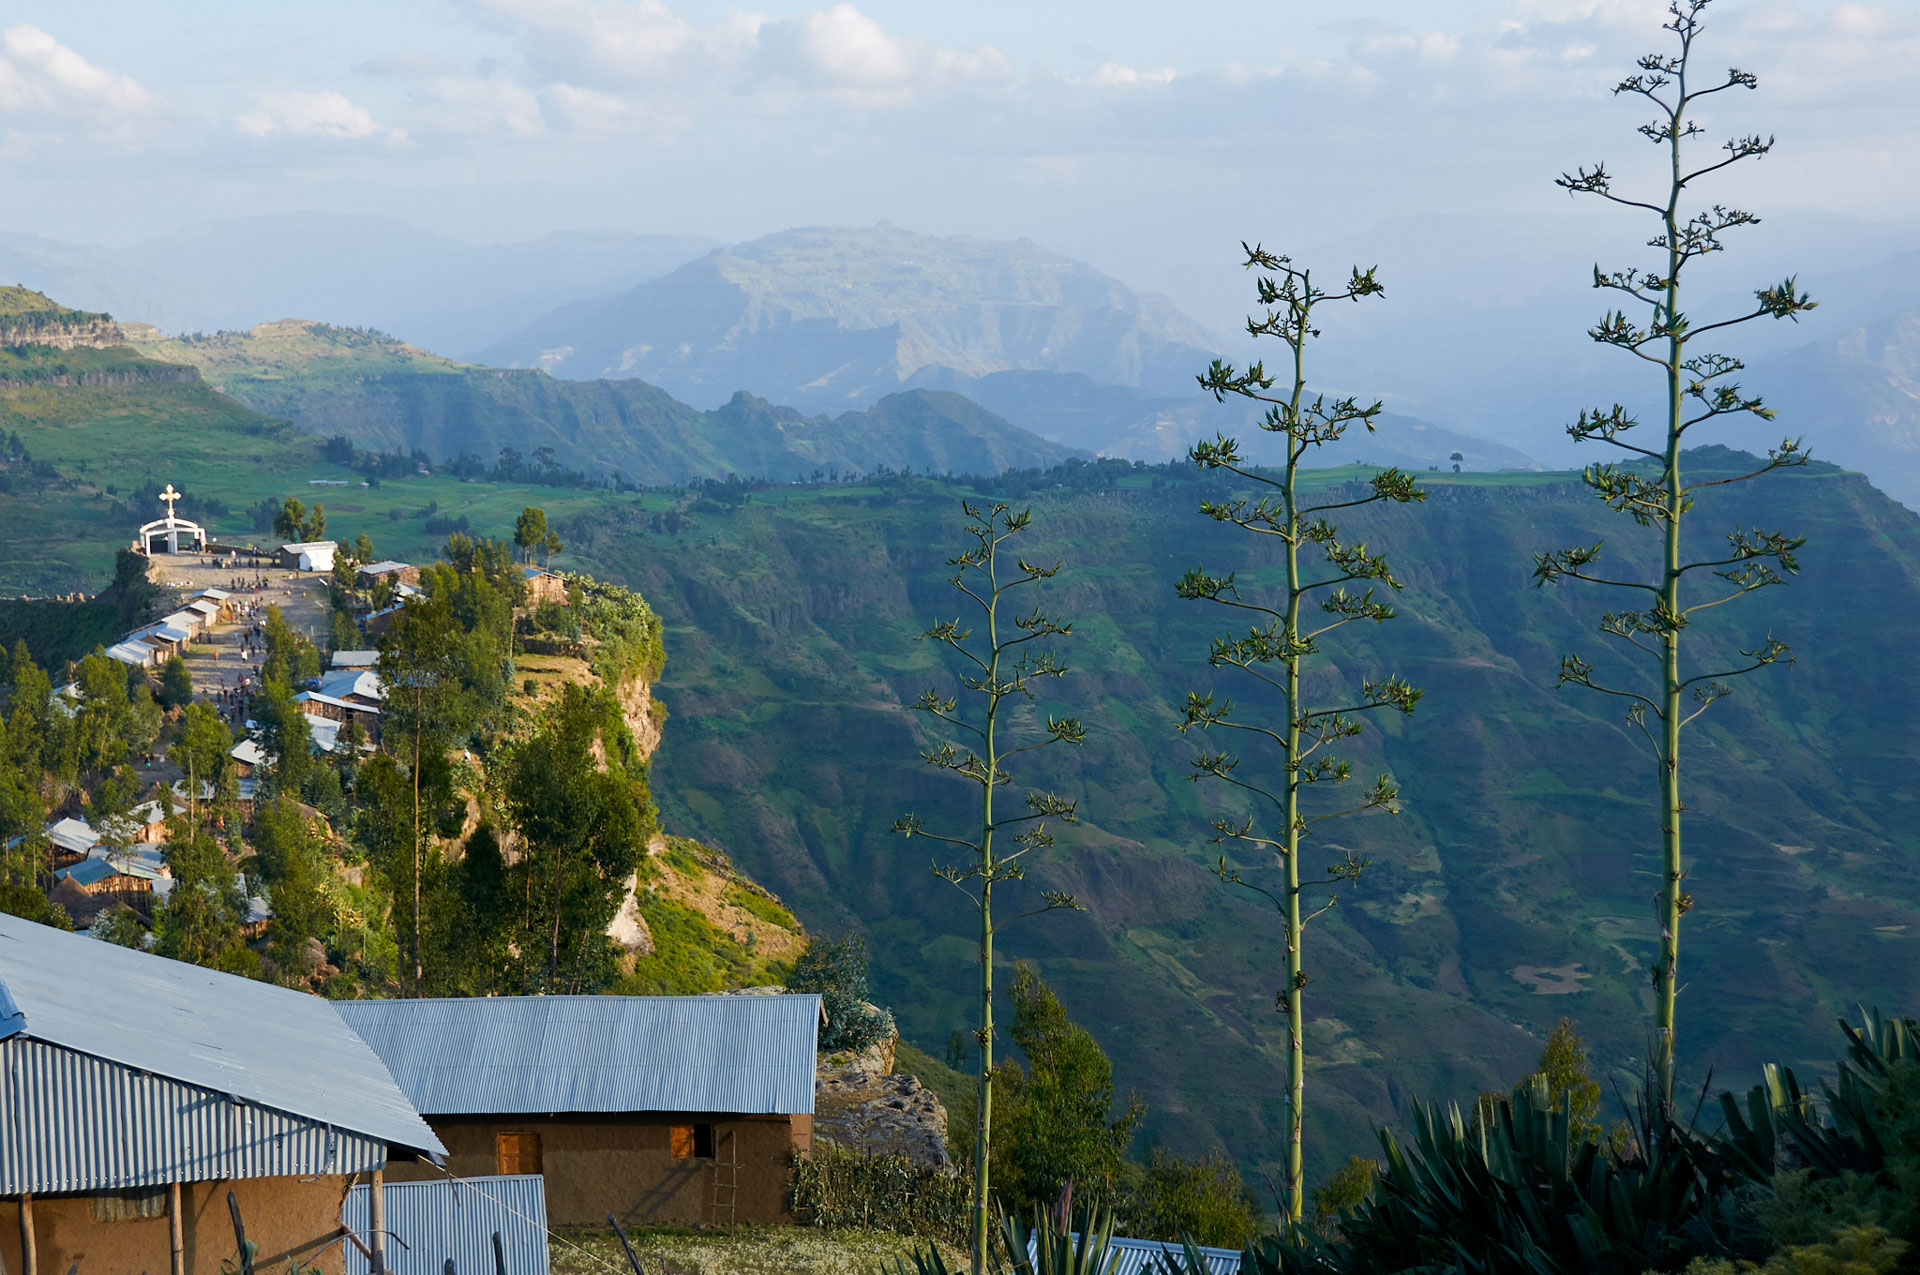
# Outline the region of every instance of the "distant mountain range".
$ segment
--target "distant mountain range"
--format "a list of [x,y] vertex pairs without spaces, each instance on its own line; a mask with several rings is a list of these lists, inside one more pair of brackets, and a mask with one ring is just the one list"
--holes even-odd
[[692,235],[639,235],[620,232],[562,232],[524,243],[475,246],[382,217],[309,212],[248,217],[175,230],[123,249],[68,243],[28,235],[0,233],[0,283],[23,283],[72,305],[177,332],[241,329],[289,315],[313,315],[344,325],[377,327],[429,348],[460,351],[479,348],[524,325],[529,317],[573,299],[612,293],[673,269],[715,247],[714,240]]
[[152,357],[198,368],[209,385],[259,412],[288,419],[310,434],[346,436],[362,450],[423,450],[435,464],[468,453],[491,465],[507,447],[526,457],[550,447],[556,465],[600,477],[618,473],[631,483],[662,485],[733,475],[790,480],[820,471],[869,472],[880,466],[918,471],[996,473],[1005,469],[1056,465],[1077,452],[1014,426],[955,393],[922,389],[895,392],[868,406],[827,419],[738,392],[714,411],[702,411],[641,380],[566,381],[532,370],[510,370],[459,363],[377,333],[287,319],[242,332],[173,339],[146,325],[125,325],[135,347]]
[[1087,265],[1030,243],[920,235],[882,223],[874,228],[799,228],[720,250],[617,295],[563,306],[479,354],[480,361],[514,367],[537,367],[568,378],[641,377],[697,404],[716,404],[741,387],[812,410],[834,410],[869,402],[934,369],[972,377],[1010,370],[1080,373],[1096,382],[1164,394],[1186,390],[1218,348],[1219,338],[1159,296],[1143,295]]

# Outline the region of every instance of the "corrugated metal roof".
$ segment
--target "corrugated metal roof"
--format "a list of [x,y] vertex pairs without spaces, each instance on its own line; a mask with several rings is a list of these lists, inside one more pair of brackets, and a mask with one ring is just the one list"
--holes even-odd
[[65,851],[83,853],[102,843],[97,832],[83,820],[71,817],[64,817],[45,827],[45,834],[54,845]]
[[425,1114],[612,1112],[812,1113],[820,997],[813,995],[648,997],[607,995],[335,1002],[342,1017],[379,1053],[416,1107]]
[[388,1159],[388,1139],[348,1131],[59,1046],[18,1035],[0,1042],[0,1171],[0,1194],[110,1190],[169,1182],[251,1177],[354,1173],[380,1167]]
[[[1180,1244],[1113,1236],[1108,1243],[1108,1257],[1100,1275],[1160,1275],[1164,1266],[1183,1275],[1200,1275],[1184,1267],[1184,1248]],[[1215,1247],[1195,1246],[1204,1263],[1205,1275],[1239,1275],[1243,1255],[1240,1251]],[[1030,1262],[1037,1256],[1037,1239],[1029,1238],[1028,1254]],[[1077,1246],[1081,1237],[1076,1231],[1072,1238]]]
[[378,1056],[318,997],[174,961],[0,914],[0,984],[25,1018],[26,1036],[407,1147],[443,1153],[444,1148],[409,1103]]
[[[1164,1256],[1173,1269],[1180,1270],[1184,1254],[1181,1245],[1115,1237],[1110,1246],[1111,1257],[1102,1275],[1159,1275],[1159,1261]],[[1206,1247],[1197,1247],[1204,1261],[1207,1275],[1239,1275],[1243,1253],[1235,1250]]]
[[333,653],[331,659],[331,666],[336,669],[346,668],[369,667],[377,665],[379,652],[375,650],[340,650]]
[[57,879],[70,880],[80,885],[92,885],[113,876],[119,876],[154,881],[167,874],[154,864],[132,856],[123,858],[100,855],[90,857],[70,866],[59,869],[54,874]]
[[[389,1183],[385,1187],[386,1229],[392,1233],[386,1246],[388,1270],[396,1275],[442,1275],[450,1259],[458,1275],[493,1275],[492,1234],[499,1231],[508,1275],[546,1275],[549,1269],[544,1181],[540,1175],[510,1175],[451,1180]],[[361,1184],[350,1189],[342,1211],[342,1224],[366,1243],[370,1229],[370,1186]],[[345,1246],[346,1275],[369,1275],[370,1261],[356,1246]]]

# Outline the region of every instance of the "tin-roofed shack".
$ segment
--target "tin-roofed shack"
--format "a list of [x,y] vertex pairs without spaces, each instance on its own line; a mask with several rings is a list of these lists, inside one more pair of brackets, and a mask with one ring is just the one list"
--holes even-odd
[[[545,1176],[548,1216],[555,1223],[599,1225],[610,1211],[625,1223],[698,1224],[793,1221],[788,1205],[792,1157],[810,1152],[820,997],[808,995],[649,997],[607,995],[337,1002],[342,1017],[377,1051],[411,1101],[448,1147],[448,1168],[459,1177],[538,1172]],[[424,1175],[396,1169],[395,1179]]]
[[283,1269],[290,1258],[332,1275],[342,1272],[341,1204],[350,1186],[394,1160],[444,1152],[376,1056],[320,998],[138,952],[0,914],[0,1194],[0,1260],[15,1273],[217,1271],[237,1253],[226,1197],[231,1190],[263,1269]]

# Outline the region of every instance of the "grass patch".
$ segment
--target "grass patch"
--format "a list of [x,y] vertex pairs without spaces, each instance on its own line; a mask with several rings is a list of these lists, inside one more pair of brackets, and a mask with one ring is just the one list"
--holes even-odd
[[768,895],[739,883],[728,886],[724,896],[726,902],[741,908],[762,921],[784,928],[797,930],[799,926],[792,913]]
[[[926,1241],[881,1232],[819,1229],[797,1226],[739,1226],[732,1234],[676,1228],[643,1228],[627,1232],[648,1275],[839,1275],[875,1271],[897,1258],[905,1258]],[[618,1241],[608,1229],[560,1228],[550,1248],[552,1275],[603,1275],[630,1270]],[[957,1250],[944,1249],[950,1266],[966,1260]]]

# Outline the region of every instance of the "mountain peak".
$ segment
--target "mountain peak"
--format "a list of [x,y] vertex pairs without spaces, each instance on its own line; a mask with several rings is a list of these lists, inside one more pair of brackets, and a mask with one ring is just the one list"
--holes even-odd
[[865,407],[931,366],[977,377],[1008,370],[1078,372],[1104,384],[1184,390],[1219,347],[1214,335],[1161,297],[1143,294],[1085,263],[1027,241],[928,235],[883,222],[868,227],[802,226],[724,248],[622,294],[560,308],[480,355],[481,362],[540,367],[570,379],[640,377],[695,403],[718,404],[739,387],[813,412]]

